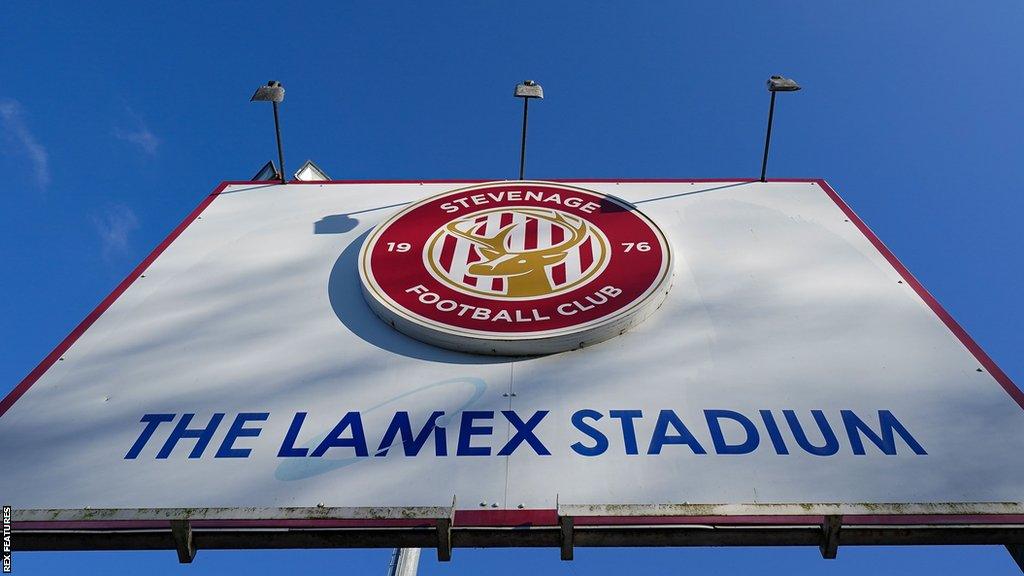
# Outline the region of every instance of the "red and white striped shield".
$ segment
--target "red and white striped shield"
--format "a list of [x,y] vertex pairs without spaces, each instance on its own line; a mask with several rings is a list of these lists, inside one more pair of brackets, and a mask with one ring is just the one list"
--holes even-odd
[[428,246],[427,257],[438,275],[455,288],[481,295],[508,296],[509,275],[472,273],[470,269],[472,265],[488,261],[493,254],[487,246],[467,236],[477,237],[483,240],[493,240],[499,232],[511,226],[511,230],[503,240],[502,247],[507,255],[527,255],[566,244],[574,232],[569,225],[586,226],[586,236],[567,248],[564,258],[553,264],[542,267],[551,288],[545,295],[551,295],[578,285],[599,272],[607,260],[607,242],[597,228],[589,223],[560,211],[548,209],[509,208],[482,212],[457,219],[451,223],[467,235],[456,235],[444,228],[440,229]]

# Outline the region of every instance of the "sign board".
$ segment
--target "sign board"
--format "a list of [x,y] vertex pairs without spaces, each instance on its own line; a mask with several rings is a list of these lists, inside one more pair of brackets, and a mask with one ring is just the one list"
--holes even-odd
[[[186,520],[211,532],[239,527],[391,527],[398,531],[367,533],[366,545],[419,545],[421,535],[397,528],[434,526],[439,545],[509,545],[518,531],[459,533],[457,528],[540,527],[539,542],[584,545],[651,544],[642,531],[659,524],[813,525],[843,516],[839,525],[1002,525],[1000,544],[1024,521],[1024,396],[822,180],[762,182],[741,181],[392,182],[228,183],[217,189],[0,405],[0,452],[8,465],[0,479],[0,499],[14,507],[15,526],[28,533],[96,528],[132,531]],[[884,543],[888,536],[860,532],[849,543]],[[709,543],[766,543],[751,536]],[[587,525],[619,528],[585,537]]]

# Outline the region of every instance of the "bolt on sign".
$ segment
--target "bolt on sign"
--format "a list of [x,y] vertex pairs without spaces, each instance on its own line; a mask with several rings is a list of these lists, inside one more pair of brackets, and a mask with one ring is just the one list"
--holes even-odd
[[197,547],[430,546],[447,559],[453,546],[558,546],[566,559],[576,546],[815,544],[830,558],[840,545],[946,543],[1024,544],[1024,395],[824,181],[609,181],[225,183],[214,192],[0,403],[0,454],[9,465],[0,476],[0,500],[10,506],[18,550],[167,547],[188,562]]

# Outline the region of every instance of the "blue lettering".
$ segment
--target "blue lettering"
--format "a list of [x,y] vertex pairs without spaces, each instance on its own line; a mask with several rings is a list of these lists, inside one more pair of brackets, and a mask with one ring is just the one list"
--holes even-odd
[[447,449],[445,429],[437,426],[437,420],[444,415],[444,411],[436,411],[432,413],[427,422],[414,438],[408,412],[398,411],[394,416],[374,456],[381,457],[386,456],[396,437],[401,436],[404,456],[417,456],[432,431],[434,433],[435,451],[436,456],[447,456]]
[[821,410],[812,410],[811,412],[821,432],[825,445],[818,447],[814,446],[809,442],[803,429],[793,410],[784,410],[784,415],[799,446],[807,452],[819,456],[828,456],[836,454],[839,449],[839,443],[829,423]]
[[474,419],[493,419],[494,411],[463,411],[461,419],[457,451],[457,456],[489,456],[491,453],[491,447],[473,447],[471,444],[472,436],[477,435],[490,435],[494,429],[490,426],[473,426]]
[[765,425],[766,429],[777,454],[784,455],[788,455],[789,451],[781,435],[779,428],[773,415],[770,410],[760,410],[759,412]]
[[[695,454],[706,454],[705,450],[687,428],[673,410],[662,410],[659,415],[648,450],[648,454],[660,454],[663,446],[667,444],[687,444]],[[669,436],[668,431],[669,424],[674,428],[677,434]]]
[[[737,412],[729,410],[705,410],[704,413],[715,448],[717,454],[746,454],[754,451],[759,446],[759,434],[753,423],[745,416]],[[738,444],[728,444],[724,437],[720,422],[722,418],[733,420],[742,426],[746,434],[746,439]]]
[[865,450],[861,435],[865,436],[880,449],[885,455],[896,455],[896,448],[894,432],[898,434],[916,455],[927,455],[926,451],[897,419],[889,410],[879,410],[878,413],[881,437],[877,434],[851,410],[841,410],[841,416],[853,450],[854,455],[865,455]]
[[229,429],[214,458],[246,458],[251,454],[251,449],[247,448],[236,449],[232,447],[234,443],[239,437],[258,437],[262,430],[261,428],[245,428],[245,423],[249,421],[265,421],[269,418],[269,413],[239,413]]
[[308,453],[308,448],[295,448],[295,443],[302,426],[307,413],[303,412],[298,412],[294,416],[282,445],[278,453],[278,457],[306,457]]
[[188,413],[183,415],[156,456],[157,459],[167,459],[180,439],[187,438],[194,438],[198,441],[187,458],[191,459],[200,458],[224,416],[223,412],[213,414],[209,423],[205,428],[193,429],[186,428],[196,414]]
[[[333,447],[350,447],[354,449],[357,457],[368,457],[368,452],[361,418],[359,412],[348,412],[310,455],[312,457],[321,457],[329,449]],[[341,434],[351,427],[351,436],[346,438],[341,437]]]
[[612,418],[619,419],[623,437],[625,452],[628,455],[638,455],[638,447],[633,419],[642,418],[642,410],[611,410],[608,415]]
[[[496,411],[462,411],[456,454],[460,456],[510,456],[526,444],[538,456],[551,456],[538,428],[551,411],[539,409],[526,419],[514,411],[505,409],[502,414],[510,426],[507,442],[495,452],[494,440],[473,438],[493,436]],[[780,427],[782,421],[773,410],[758,410],[763,429],[742,412],[723,409],[702,410],[715,454],[752,454],[759,448],[762,432],[766,433],[776,454],[789,455],[790,451]],[[196,414],[151,413],[142,415],[143,428],[123,459],[137,459],[153,439],[158,429],[165,423],[175,423],[155,457],[167,460],[182,440],[194,439],[188,459],[201,458],[224,420],[225,413],[213,413],[204,427],[189,428]],[[871,417],[866,421],[853,410],[838,410],[854,455],[866,455],[868,445],[873,445],[884,455],[898,455],[898,442],[916,455],[928,455],[923,446],[889,410],[877,410],[878,423]],[[278,457],[323,457],[330,448],[350,447],[358,458],[370,456],[360,412],[347,412],[313,449],[314,439],[302,447],[299,439],[308,413],[296,412],[278,451]],[[636,423],[644,417],[643,410],[610,410],[604,413],[593,409],[581,409],[571,415],[571,423],[583,436],[568,447],[579,456],[592,457],[607,453],[610,446],[609,436],[595,424],[606,416],[618,421],[625,455],[640,455]],[[393,415],[374,454],[384,458],[399,444],[405,457],[419,456],[433,436],[434,456],[448,456],[446,421],[444,411],[432,411],[421,428],[414,429],[409,411],[397,411]],[[809,410],[819,432],[806,430],[795,410],[781,410],[792,437],[801,450],[816,456],[830,456],[838,454],[842,446],[824,410]],[[707,451],[674,410],[660,410],[646,451],[648,455],[661,454],[667,445],[686,445],[695,455],[706,455]],[[270,419],[270,412],[237,412],[213,458],[249,458],[254,448],[236,446],[244,439],[261,437],[264,422]]]
[[607,449],[609,445],[607,437],[597,429],[585,422],[584,419],[591,419],[595,421],[602,419],[602,414],[594,410],[584,409],[574,413],[571,418],[572,424],[580,431],[589,437],[594,440],[594,446],[588,447],[581,442],[577,442],[571,445],[571,449],[582,456],[596,456],[604,453]]
[[498,453],[499,456],[504,456],[511,455],[518,446],[524,441],[528,443],[538,455],[552,455],[535,434],[534,430],[539,423],[549,412],[545,411],[537,411],[525,424],[516,413],[512,411],[502,411],[502,413],[515,429],[515,433]]
[[125,456],[124,459],[133,459],[137,458],[157,428],[161,423],[173,421],[175,414],[145,414],[139,421],[147,424],[136,441]]

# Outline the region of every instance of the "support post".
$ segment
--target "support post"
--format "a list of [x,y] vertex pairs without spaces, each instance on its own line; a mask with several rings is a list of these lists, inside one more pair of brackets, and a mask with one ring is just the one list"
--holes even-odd
[[820,546],[821,555],[825,559],[835,559],[837,555],[839,543],[840,529],[842,525],[842,515],[826,515],[822,525],[822,542]]
[[278,102],[272,102],[273,106],[274,119],[275,123],[276,140],[279,158],[280,172],[280,179],[282,184],[286,183],[285,169],[279,121]]
[[521,141],[521,149],[519,173],[519,180],[523,180],[525,172],[525,160],[526,144],[528,115],[528,106],[530,98],[523,98],[524,103],[523,118]]
[[570,516],[559,516],[561,557],[561,560],[566,561],[573,560],[574,552],[574,518]]
[[442,562],[447,562],[451,560],[452,553],[451,532],[451,525],[452,523],[450,519],[438,519],[436,527],[437,533],[437,552],[438,560]]
[[437,550],[438,560],[442,562],[447,562],[451,560],[452,550],[451,529],[454,521],[456,506],[456,499],[453,495],[452,505],[447,518],[439,518],[436,523],[437,539]]
[[171,532],[175,542],[177,554],[180,563],[191,563],[195,556],[196,551],[193,540],[193,536],[189,520],[170,520]]
[[776,92],[771,90],[770,97],[770,105],[766,137],[761,170],[760,181],[765,183],[766,179],[766,170],[768,158],[770,143],[773,122],[773,118],[776,96]]

